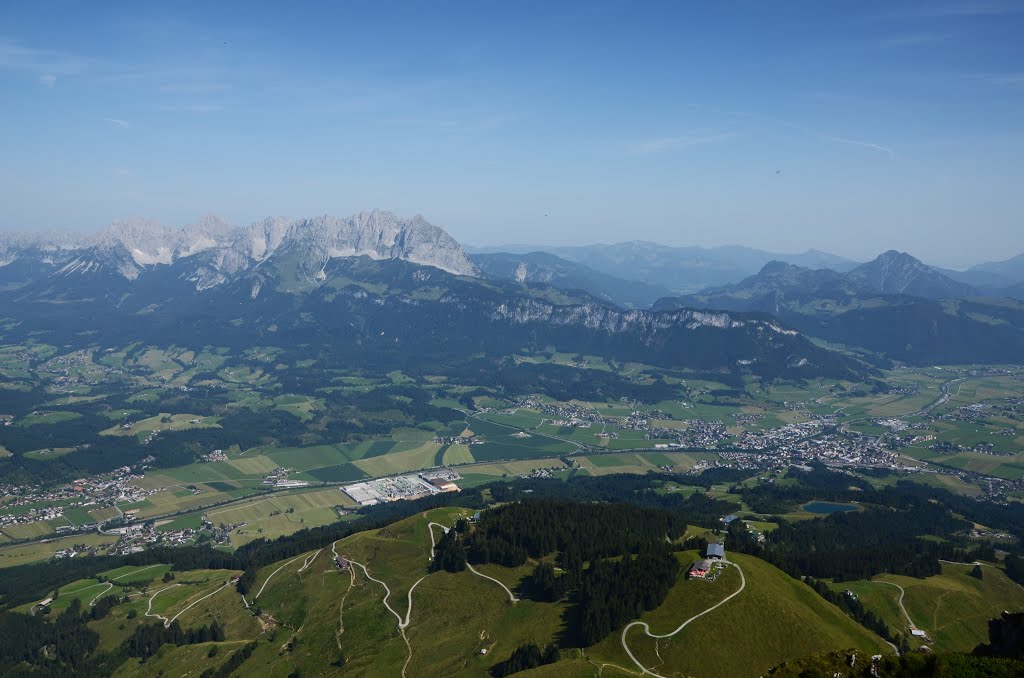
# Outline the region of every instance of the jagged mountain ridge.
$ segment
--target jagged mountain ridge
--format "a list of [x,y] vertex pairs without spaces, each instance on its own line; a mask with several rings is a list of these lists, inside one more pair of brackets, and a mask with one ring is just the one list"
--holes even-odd
[[322,280],[324,267],[332,258],[366,256],[375,259],[401,259],[463,275],[477,275],[477,270],[455,239],[419,215],[404,220],[387,211],[373,210],[344,219],[331,216],[298,219],[268,218],[247,226],[235,226],[213,215],[181,228],[168,227],[155,221],[139,218],[116,222],[99,234],[0,235],[0,269],[19,263],[12,271],[0,271],[0,282],[15,287],[27,263],[36,264],[33,273],[58,275],[107,274],[133,281],[152,267],[167,266],[186,260],[192,270],[185,275],[201,291],[221,284],[287,250],[298,257],[296,275]]

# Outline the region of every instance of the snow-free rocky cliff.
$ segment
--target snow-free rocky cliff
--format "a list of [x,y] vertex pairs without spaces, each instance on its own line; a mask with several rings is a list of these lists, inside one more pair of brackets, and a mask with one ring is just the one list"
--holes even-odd
[[456,240],[418,215],[405,220],[389,212],[375,210],[344,218],[328,216],[298,219],[268,218],[247,226],[234,226],[215,216],[208,216],[178,229],[140,218],[116,222],[99,234],[0,234],[0,268],[21,260],[55,266],[55,275],[114,273],[133,281],[151,267],[181,264],[185,275],[200,290],[214,287],[285,252],[299,263],[297,273],[311,280],[323,280],[325,267],[332,258],[366,256],[375,259],[400,259],[445,270],[456,275],[477,276],[477,270]]

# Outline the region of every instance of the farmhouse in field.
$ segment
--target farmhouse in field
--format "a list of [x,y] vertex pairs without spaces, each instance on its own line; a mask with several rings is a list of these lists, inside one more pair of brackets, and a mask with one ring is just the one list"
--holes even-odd
[[715,543],[709,543],[706,549],[706,553],[705,554],[707,559],[716,559],[721,560],[725,558],[725,550],[723,544]]
[[703,579],[708,575],[711,570],[712,565],[710,560],[704,559],[695,561],[691,566],[688,573],[689,578],[696,578]]

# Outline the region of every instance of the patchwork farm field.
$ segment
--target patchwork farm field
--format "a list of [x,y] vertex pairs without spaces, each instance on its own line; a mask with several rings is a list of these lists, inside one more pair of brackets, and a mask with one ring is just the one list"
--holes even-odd
[[354,502],[342,490],[331,488],[322,490],[277,494],[264,498],[258,497],[208,511],[204,514],[215,524],[246,524],[231,533],[232,545],[236,547],[258,538],[270,539],[295,532],[299,529],[332,523],[339,519],[337,508],[353,506]]
[[435,459],[441,445],[431,442],[426,442],[405,451],[394,451],[378,456],[362,459],[353,463],[357,468],[370,477],[377,477],[397,474],[429,468],[436,465]]
[[22,544],[0,545],[0,569],[20,565],[28,564],[45,560],[51,557],[58,551],[71,547],[75,544],[83,544],[103,549],[114,544],[118,540],[116,536],[92,533],[56,538]]

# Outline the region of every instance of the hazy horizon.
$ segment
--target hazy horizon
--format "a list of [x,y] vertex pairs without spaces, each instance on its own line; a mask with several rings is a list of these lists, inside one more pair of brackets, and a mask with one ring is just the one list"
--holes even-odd
[[[860,258],[810,245],[798,250],[786,250],[770,247],[761,247],[739,242],[724,242],[712,244],[681,243],[663,242],[641,238],[623,239],[614,241],[532,242],[506,242],[484,243],[459,238],[445,225],[432,221],[428,214],[396,214],[397,218],[404,219],[420,216],[451,234],[469,254],[502,252],[522,254],[534,251],[545,251],[571,247],[608,247],[638,243],[673,248],[694,248],[710,251],[733,248],[754,250],[784,256],[798,255],[814,252],[844,258],[854,263],[864,263],[889,250],[900,250],[894,247],[882,247],[868,256]],[[0,236],[7,234],[36,234],[40,235],[69,233],[87,236],[100,234],[111,225],[136,220],[154,221],[165,227],[179,229],[209,217],[220,219],[236,227],[243,227],[269,218],[310,219],[325,215],[293,215],[271,214],[244,221],[234,221],[214,212],[208,212],[197,218],[180,223],[171,223],[141,215],[115,219],[102,227],[77,229],[68,228],[38,229],[0,229]],[[972,261],[962,264],[947,264],[939,261],[923,260],[926,264],[957,270],[965,270],[973,265],[1001,261],[1015,257],[1022,253],[1006,254],[1003,258]],[[356,214],[377,211],[394,212],[385,208],[370,208],[347,214],[336,214],[326,215],[346,219]],[[912,250],[905,252],[920,259]]]
[[522,242],[548,246],[645,240],[673,246],[745,246],[777,252],[826,251],[862,262],[893,248],[938,266],[961,267],[1024,253],[1024,49],[1024,5],[1007,1],[823,4],[692,6],[607,4],[566,5],[337,7],[298,3],[280,7],[183,4],[166,7],[41,2],[0,6],[0,84],[9,103],[0,112],[6,135],[0,169],[0,231],[95,230],[134,213],[172,225],[183,225],[209,211],[241,225],[272,214],[348,216],[376,205],[406,217],[419,212],[464,243],[485,246]]

